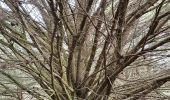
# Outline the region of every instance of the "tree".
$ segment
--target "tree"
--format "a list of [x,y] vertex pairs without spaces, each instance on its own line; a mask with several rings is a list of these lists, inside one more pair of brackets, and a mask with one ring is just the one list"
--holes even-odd
[[[169,0],[87,0],[1,0],[0,27],[0,54],[1,68],[0,72],[3,80],[0,84],[2,88],[1,95],[19,100],[23,99],[25,94],[32,97],[32,99],[48,100],[79,100],[83,99],[92,100],[123,100],[150,99],[168,99],[168,97],[159,91],[164,87],[168,87],[168,82],[170,79],[170,67],[168,64],[170,52],[169,51],[170,36],[169,32],[170,26],[169,20],[170,16]],[[5,82],[10,82],[10,85],[9,85]]]

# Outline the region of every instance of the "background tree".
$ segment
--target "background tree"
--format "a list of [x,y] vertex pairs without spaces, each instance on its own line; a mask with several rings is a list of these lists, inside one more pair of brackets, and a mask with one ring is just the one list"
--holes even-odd
[[25,100],[28,95],[31,99],[50,100],[79,100],[83,99],[92,100],[118,100],[155,99],[170,99],[161,89],[168,89],[168,82],[170,79],[170,67],[168,62],[170,55],[169,49],[170,36],[169,32],[170,26],[169,18],[170,19],[170,0],[1,0],[0,13],[0,56],[1,68],[0,72],[2,77],[0,82],[1,88],[1,95],[10,99]]

